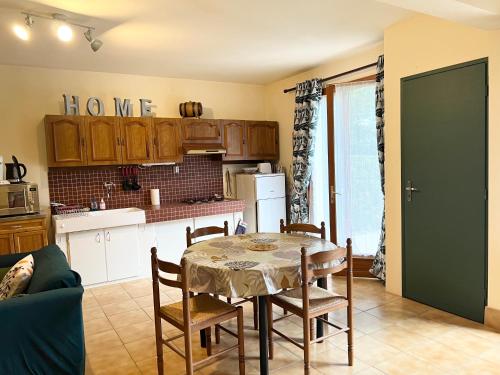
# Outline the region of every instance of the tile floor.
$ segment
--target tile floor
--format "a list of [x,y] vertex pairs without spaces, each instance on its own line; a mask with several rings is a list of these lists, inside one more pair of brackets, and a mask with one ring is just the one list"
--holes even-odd
[[[461,375],[470,374],[477,375],[500,374],[500,334],[487,329],[482,325],[385,292],[384,287],[377,280],[357,279],[354,284],[355,365],[348,368],[345,335],[335,337],[323,343],[313,345],[310,375],[332,374],[389,375],[406,374],[425,375],[440,374]],[[148,279],[88,289],[84,293],[84,316],[87,356],[87,375],[109,374],[156,374],[156,361],[151,284]],[[303,373],[302,351],[275,335],[275,358],[270,363],[271,375],[294,375]],[[245,304],[246,374],[258,374],[258,334],[252,329],[251,304]],[[195,372],[202,375],[215,374],[237,374],[237,358],[234,352],[221,360],[208,365]],[[166,374],[185,374],[183,360],[169,349],[164,348]],[[292,318],[276,323],[279,328],[297,337],[301,335],[300,320]],[[179,290],[162,287],[161,292],[162,303],[170,303],[181,299]],[[200,349],[198,335],[193,335],[195,360],[205,356],[205,351]],[[343,277],[328,281],[332,289],[341,291],[346,287]],[[346,318],[344,311],[332,314],[332,319],[344,323]],[[221,346],[233,343],[234,338],[223,334]],[[163,329],[166,336],[178,333],[165,323]],[[183,339],[177,339],[174,344],[183,349]]]

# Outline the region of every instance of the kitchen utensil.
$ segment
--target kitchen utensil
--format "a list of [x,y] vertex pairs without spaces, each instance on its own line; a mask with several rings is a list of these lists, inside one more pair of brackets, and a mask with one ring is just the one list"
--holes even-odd
[[131,181],[131,188],[136,191],[141,189],[142,188],[141,185],[138,184],[138,168],[136,167],[131,167],[132,176]]
[[[16,157],[13,155],[12,157],[13,163],[7,163],[5,164],[6,168],[6,179],[11,183],[21,183],[25,182],[21,179],[26,176],[27,170],[24,164],[19,163]],[[22,168],[22,173],[21,171]]]
[[247,174],[253,174],[257,172],[258,170],[258,168],[256,167],[249,167],[247,168],[242,168],[243,172]]

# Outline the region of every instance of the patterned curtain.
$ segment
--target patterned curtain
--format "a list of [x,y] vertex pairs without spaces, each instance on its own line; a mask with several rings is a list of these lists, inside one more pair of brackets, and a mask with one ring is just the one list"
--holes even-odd
[[[376,123],[377,135],[378,153],[381,181],[381,187],[385,202],[385,176],[384,165],[385,160],[384,145],[384,127],[385,123],[384,118],[384,55],[378,57],[376,80]],[[385,203],[384,204],[384,211],[382,216],[381,231],[378,249],[370,272],[378,278],[385,281],[386,277],[385,248]]]
[[299,83],[296,87],[294,128],[293,135],[293,149],[292,168],[293,188],[291,197],[290,216],[291,223],[309,223],[309,209],[308,194],[311,177],[312,167],[312,159],[314,147],[314,140],[318,119],[319,105],[322,95],[322,85],[320,79],[314,79]]

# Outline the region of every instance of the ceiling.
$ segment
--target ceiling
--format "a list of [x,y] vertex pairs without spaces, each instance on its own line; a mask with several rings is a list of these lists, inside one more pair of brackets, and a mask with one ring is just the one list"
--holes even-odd
[[[384,28],[417,12],[423,12],[488,28],[496,28],[500,11],[498,0],[238,0],[39,0],[35,1],[17,0],[0,0],[0,64],[8,64],[196,79],[265,84],[311,68],[359,48],[382,41]],[[97,35],[105,43],[97,53],[92,52],[82,34],[84,30],[75,29],[75,39],[69,43],[62,43],[55,38],[54,22],[35,18],[30,41],[21,41],[12,33],[13,24],[22,24],[23,18],[19,11],[29,11],[48,14],[64,13],[74,22],[95,25]]]

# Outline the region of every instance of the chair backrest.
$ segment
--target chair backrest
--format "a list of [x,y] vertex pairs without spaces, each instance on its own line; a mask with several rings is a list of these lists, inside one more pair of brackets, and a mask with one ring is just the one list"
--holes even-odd
[[229,236],[228,222],[224,220],[224,227],[220,227],[212,226],[200,228],[197,229],[193,232],[191,232],[191,228],[188,226],[186,229],[186,239],[187,247],[190,247],[192,244],[192,240],[201,237],[209,235],[218,234],[224,234],[224,236]]
[[[189,299],[191,296],[189,292],[189,279],[187,276],[187,269],[185,263],[185,259],[183,258],[180,266],[176,264],[158,259],[156,247],[152,247],[151,252],[152,282],[153,286],[153,298],[155,315],[159,315],[160,307],[160,299],[159,284],[182,289],[184,324],[191,322],[190,318]],[[160,271],[167,274],[176,275],[176,280],[169,279],[161,275]],[[178,279],[180,274],[180,282]]]
[[321,221],[321,227],[319,228],[312,224],[294,224],[284,225],[284,221],[282,218],[280,221],[280,233],[289,233],[298,232],[309,233],[320,234],[321,239],[326,239],[325,223]]
[[[304,310],[309,303],[309,288],[313,278],[322,278],[339,272],[345,269],[347,270],[347,291],[348,299],[350,299],[352,294],[352,242],[350,238],[347,239],[347,245],[345,248],[341,247],[331,250],[307,255],[307,250],[302,246],[301,253],[302,293],[304,304]],[[338,264],[333,266],[317,268],[320,265],[337,263],[336,261],[341,262]]]

